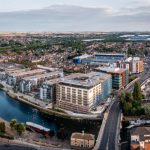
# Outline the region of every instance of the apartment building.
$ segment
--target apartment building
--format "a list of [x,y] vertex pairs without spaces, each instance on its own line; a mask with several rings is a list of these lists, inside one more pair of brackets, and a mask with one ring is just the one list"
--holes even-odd
[[128,58],[124,61],[123,62],[119,62],[117,63],[117,67],[124,68],[128,69],[130,74],[135,74],[140,73],[144,71],[144,61],[139,57],[130,57]]
[[19,90],[24,93],[25,92],[31,92],[31,91],[36,89],[37,91],[37,88],[41,86],[43,83],[44,82],[47,80],[54,79],[59,77],[63,77],[63,72],[61,71],[55,71],[53,72],[45,73],[37,75],[29,76],[22,78],[22,80],[20,82],[19,86]]
[[60,82],[58,81],[61,81],[61,78],[56,78],[58,79],[48,80],[45,82],[44,82],[40,88],[39,98],[42,100],[50,102],[55,102],[56,100],[56,84]]
[[36,69],[34,70],[20,70],[16,71],[13,73],[8,73],[7,75],[6,82],[7,84],[12,86],[18,84],[16,83],[20,83],[18,82],[23,78],[28,76],[41,74],[47,72],[44,70],[40,69]]
[[100,73],[96,72],[90,72],[92,73],[84,74],[78,73],[73,75],[73,77],[69,79],[64,78],[57,86],[56,89],[56,102],[58,107],[67,110],[72,111],[78,113],[88,113],[96,104],[96,102],[101,100],[102,89],[101,80],[100,81],[101,76]]
[[[41,100],[45,100],[50,102],[54,102],[55,104],[56,100],[56,84],[57,84],[62,81],[64,80],[63,75],[59,78],[53,79],[52,79],[45,81],[40,88],[39,95],[39,96]],[[70,79],[77,76],[75,75],[77,74],[72,74],[64,77],[66,78],[64,79]]]

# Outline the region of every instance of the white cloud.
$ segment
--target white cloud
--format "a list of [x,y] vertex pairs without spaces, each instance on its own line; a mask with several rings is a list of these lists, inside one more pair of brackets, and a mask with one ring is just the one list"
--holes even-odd
[[[23,11],[7,13],[0,13],[0,31],[55,31],[109,31],[127,31],[138,30],[140,31],[145,30],[143,31],[149,30],[150,22],[150,13],[148,7],[148,6],[132,8],[124,8],[116,13],[111,7],[94,8],[74,6],[64,5],[55,5],[43,9],[37,10],[27,11]],[[132,13],[133,11],[137,13]],[[124,13],[127,11],[129,13]]]

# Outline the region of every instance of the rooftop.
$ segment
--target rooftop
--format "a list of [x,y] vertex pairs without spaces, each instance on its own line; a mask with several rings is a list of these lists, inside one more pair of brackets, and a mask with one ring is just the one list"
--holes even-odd
[[23,71],[21,70],[10,75],[15,76],[17,77],[18,76],[30,75],[38,73],[36,74],[41,73],[47,72],[45,70],[41,69],[34,69],[36,70]]
[[124,53],[95,53],[95,55],[99,55],[112,56],[124,56],[125,58],[126,54]]
[[73,132],[71,138],[79,139],[90,140],[95,140],[95,136],[93,134],[89,134],[76,132],[74,134]]
[[83,59],[90,57],[92,57],[92,55],[84,54],[85,55],[78,56],[73,59],[80,59],[78,58]]
[[63,78],[60,82],[60,84],[65,84],[70,85],[83,87],[90,88],[97,85],[98,84],[102,82],[102,80],[104,80],[106,78],[111,77],[111,76],[104,73],[96,72],[91,72],[87,74],[78,73],[76,74],[71,75],[73,76]]
[[126,69],[114,67],[99,67],[94,70],[99,71],[110,73],[121,73],[125,71]]
[[131,135],[150,135],[150,127],[135,127],[137,128],[133,128],[131,132]]
[[28,80],[35,79],[48,78],[60,75],[60,73],[63,73],[59,71],[54,71],[56,72],[44,73],[40,74],[31,76],[24,77],[23,80]]

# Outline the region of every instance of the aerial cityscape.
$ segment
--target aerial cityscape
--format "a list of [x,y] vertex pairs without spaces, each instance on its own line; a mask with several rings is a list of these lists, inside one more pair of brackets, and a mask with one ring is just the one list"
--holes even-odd
[[149,27],[150,9],[150,0],[129,0],[123,1],[113,0],[109,0],[101,2],[98,0],[85,0],[84,2],[80,0],[57,0],[53,1],[29,0],[24,1],[18,0],[6,0],[0,3],[0,150],[104,150],[150,150],[150,31]]

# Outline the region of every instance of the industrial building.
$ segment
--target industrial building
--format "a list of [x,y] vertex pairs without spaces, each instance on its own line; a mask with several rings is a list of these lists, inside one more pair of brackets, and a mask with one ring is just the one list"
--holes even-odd
[[128,69],[125,69],[113,67],[101,67],[94,69],[99,72],[102,72],[107,73],[112,75],[112,88],[118,90],[125,87],[128,83],[129,81],[129,73]]
[[69,79],[64,78],[57,86],[56,89],[56,102],[58,107],[63,109],[79,113],[88,113],[93,108],[95,108],[96,103],[101,100],[102,89],[101,78],[101,73],[97,72],[90,72],[92,73],[84,74],[79,73],[73,74],[73,77]]
[[63,77],[63,72],[57,71],[53,72],[45,73],[42,74],[30,76],[22,78],[22,79],[19,85],[19,90],[24,93],[25,92],[30,92],[35,89],[37,89],[37,87],[41,85],[44,81],[57,78],[59,77]]

